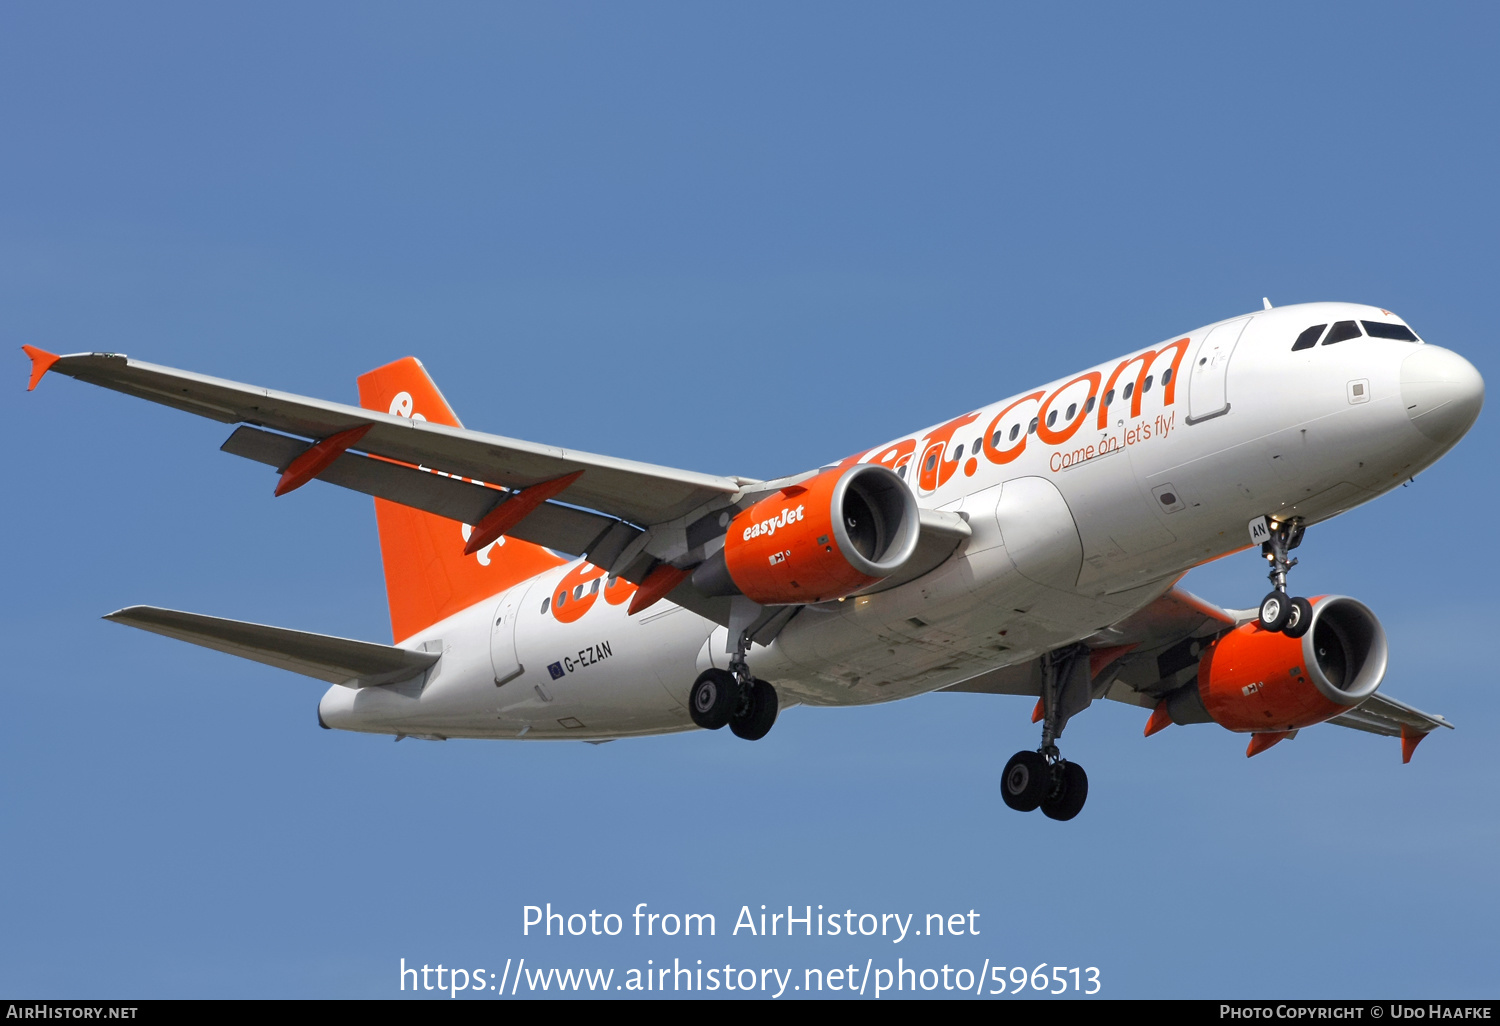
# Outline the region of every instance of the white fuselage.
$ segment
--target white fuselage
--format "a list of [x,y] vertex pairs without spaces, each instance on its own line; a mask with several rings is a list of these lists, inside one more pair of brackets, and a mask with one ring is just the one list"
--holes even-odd
[[[1326,303],[1272,309],[1214,324],[873,449],[860,460],[884,463],[908,480],[921,506],[959,513],[973,535],[938,569],[898,588],[804,608],[768,647],[755,647],[748,658],[755,675],[773,682],[786,705],[854,705],[893,700],[945,687],[1093,635],[1151,602],[1191,567],[1247,546],[1247,522],[1262,514],[1322,521],[1393,488],[1440,457],[1467,429],[1483,387],[1477,373],[1459,355],[1421,343],[1365,336],[1293,352],[1292,343],[1310,325],[1360,319],[1398,323],[1376,307]],[[400,686],[329,689],[318,711],[330,728],[434,737],[605,739],[690,729],[687,693],[701,669],[727,665],[726,629],[666,601],[628,618],[624,581],[607,588],[603,572],[575,560],[449,618],[402,643],[443,654],[426,676]],[[567,577],[567,602],[551,600]]]

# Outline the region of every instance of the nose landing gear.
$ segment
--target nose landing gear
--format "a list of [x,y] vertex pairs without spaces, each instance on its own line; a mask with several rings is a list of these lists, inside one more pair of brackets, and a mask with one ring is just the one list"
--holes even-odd
[[1284,633],[1293,638],[1301,637],[1311,627],[1312,605],[1304,598],[1288,598],[1286,578],[1290,569],[1298,563],[1297,559],[1288,557],[1289,551],[1301,544],[1305,529],[1299,517],[1280,522],[1261,516],[1250,524],[1251,539],[1262,541],[1262,554],[1271,566],[1268,576],[1273,586],[1260,605],[1258,620],[1264,630]]
[[1090,649],[1080,644],[1042,656],[1043,681],[1041,700],[1043,712],[1043,735],[1040,750],[1019,752],[1007,762],[1002,778],[1002,800],[1012,809],[1025,812],[1040,808],[1047,817],[1057,820],[1070,820],[1078,814],[1086,800],[1088,788],[1087,777],[1081,766],[1063,759],[1056,743],[1067,720],[1091,702],[1089,663]]

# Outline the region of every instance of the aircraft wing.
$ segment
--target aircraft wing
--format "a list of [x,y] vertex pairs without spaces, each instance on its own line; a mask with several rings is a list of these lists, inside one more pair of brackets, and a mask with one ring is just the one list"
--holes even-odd
[[[1096,696],[1153,709],[1165,694],[1196,679],[1199,651],[1212,637],[1255,618],[1256,610],[1226,610],[1175,587],[1139,612],[1102,634],[1118,633],[1122,641],[1136,642],[1137,647],[1110,665],[1094,681]],[[1440,715],[1423,712],[1379,691],[1354,708],[1325,722],[1387,736],[1428,732],[1441,726],[1452,730],[1454,725]]]
[[[476,524],[508,494],[498,489],[391,461],[345,452],[317,476],[318,480],[416,508],[466,524]],[[563,552],[596,557],[598,565],[609,566],[609,553],[600,554],[607,541],[616,555],[641,532],[615,518],[555,502],[545,502],[506,533],[518,539]],[[277,468],[286,466],[306,448],[303,440],[242,425],[221,447],[223,451]]]
[[[646,528],[669,527],[684,548],[700,546],[723,531],[722,513],[782,485],[745,478],[708,475],[538,444],[291,394],[133,360],[120,354],[90,353],[59,356],[23,346],[33,361],[31,388],[50,371],[239,427],[222,446],[223,450],[285,471],[323,440],[362,428],[356,439],[316,472],[317,479],[475,526],[529,486],[556,482],[561,488],[504,530],[509,536],[576,555],[639,584],[657,563],[660,553],[644,551]],[[954,514],[922,510],[918,550],[904,569],[871,591],[897,586],[940,565],[970,532]],[[729,600],[702,596],[685,582],[672,590],[669,599],[721,624],[729,623]],[[767,609],[750,633],[766,645],[796,610]]]
[[149,606],[131,606],[106,615],[105,619],[347,687],[360,688],[401,682],[416,677],[439,660],[439,654]]
[[[1228,610],[1175,587],[1139,611],[1085,640],[1092,652],[1089,671],[1092,699],[1104,698],[1153,710],[1165,695],[1195,680],[1200,655],[1205,644],[1224,632],[1256,618],[1256,609]],[[1440,715],[1426,713],[1378,691],[1359,705],[1326,722],[1386,736],[1407,737],[1424,734],[1439,727],[1453,729],[1453,724]],[[943,690],[1037,696],[1041,693],[1042,673],[1039,659],[987,672]]]
[[[648,526],[677,519],[716,501],[731,500],[753,481],[681,470],[539,444],[396,416],[146,363],[117,354],[89,353],[60,356],[40,368],[222,422],[250,424],[314,441],[369,424],[357,448],[380,457],[514,489],[552,480],[577,471],[585,472],[559,496],[567,504],[591,508],[622,520]],[[33,371],[33,387],[41,373]]]
[[1332,718],[1327,722],[1385,736],[1400,737],[1414,732],[1426,733],[1439,727],[1454,729],[1454,725],[1439,715],[1426,713],[1377,692],[1351,711]]
[[[1160,700],[1150,694],[1161,677],[1154,657],[1178,645],[1188,650],[1195,639],[1207,640],[1256,616],[1256,610],[1228,611],[1179,588],[1171,589],[1139,611],[1084,640],[1092,651],[1090,671],[1095,698],[1104,697],[1151,708]],[[1039,695],[1042,681],[1039,659],[993,670],[944,689],[954,691],[1030,695]],[[1162,681],[1161,693],[1174,689],[1180,683],[1173,678],[1169,685]],[[1190,664],[1196,668],[1197,652],[1191,652]]]

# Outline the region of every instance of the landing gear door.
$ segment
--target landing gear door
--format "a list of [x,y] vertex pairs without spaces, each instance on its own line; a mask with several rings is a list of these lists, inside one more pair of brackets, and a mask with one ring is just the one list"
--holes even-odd
[[495,608],[492,619],[490,649],[495,682],[498,687],[520,676],[525,670],[517,658],[516,633],[519,610],[529,587],[523,585],[511,589],[502,595]]
[[1230,407],[1226,390],[1227,369],[1238,339],[1251,318],[1245,318],[1215,326],[1199,345],[1192,365],[1189,382],[1189,412],[1187,423],[1192,424],[1227,413]]

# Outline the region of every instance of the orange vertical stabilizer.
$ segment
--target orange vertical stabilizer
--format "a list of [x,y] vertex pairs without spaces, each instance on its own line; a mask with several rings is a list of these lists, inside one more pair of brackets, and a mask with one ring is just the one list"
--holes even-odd
[[[398,643],[449,616],[566,561],[542,547],[505,536],[469,556],[463,553],[473,527],[376,497],[375,504],[393,636]],[[463,426],[418,359],[408,356],[364,374],[358,380],[360,404],[363,408],[438,424]]]

